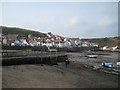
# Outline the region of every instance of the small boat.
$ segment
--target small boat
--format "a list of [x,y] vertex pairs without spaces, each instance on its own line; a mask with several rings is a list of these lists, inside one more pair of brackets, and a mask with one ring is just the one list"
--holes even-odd
[[102,66],[105,67],[112,67],[114,65],[111,63],[102,63]]
[[120,66],[120,62],[115,63]]
[[97,58],[98,55],[87,55],[88,58]]
[[97,58],[99,56],[97,55],[82,55],[79,57],[86,58]]

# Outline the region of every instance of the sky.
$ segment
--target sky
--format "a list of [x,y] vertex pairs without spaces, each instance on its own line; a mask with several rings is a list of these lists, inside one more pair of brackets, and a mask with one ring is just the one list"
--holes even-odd
[[105,1],[107,2],[86,2],[88,1],[84,2],[16,2],[13,0],[13,2],[1,2],[0,5],[0,25],[12,27],[17,27],[29,29],[46,33],[48,32],[52,32],[54,34],[61,35],[67,37],[86,38],[93,38],[110,37],[117,36],[118,34],[118,2],[109,2],[110,0]]

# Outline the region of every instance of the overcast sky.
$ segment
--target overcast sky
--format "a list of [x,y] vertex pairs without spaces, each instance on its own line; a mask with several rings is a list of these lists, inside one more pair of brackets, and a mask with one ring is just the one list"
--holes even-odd
[[107,37],[116,36],[118,35],[118,2],[2,2],[0,5],[0,12],[0,16],[2,20],[1,22],[0,20],[0,25],[10,26],[15,27],[19,27],[26,28],[43,32],[48,33],[46,32],[51,32],[54,34],[63,35],[61,36],[70,37],[89,38]]

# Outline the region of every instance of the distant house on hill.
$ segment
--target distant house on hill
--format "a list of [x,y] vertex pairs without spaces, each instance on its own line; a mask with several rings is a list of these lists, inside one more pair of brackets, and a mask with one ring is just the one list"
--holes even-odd
[[120,51],[120,46],[114,46],[113,48],[112,46],[112,51]]
[[107,50],[108,48],[108,46],[104,46],[103,45],[102,50]]
[[67,38],[67,39],[71,44],[72,47],[76,47],[81,45],[81,42],[79,38]]
[[47,35],[48,38],[52,38],[54,35],[50,32],[48,32]]

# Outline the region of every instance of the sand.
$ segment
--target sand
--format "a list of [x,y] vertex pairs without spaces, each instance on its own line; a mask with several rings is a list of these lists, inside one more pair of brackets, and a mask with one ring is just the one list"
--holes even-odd
[[90,69],[86,67],[78,61],[81,60],[78,53],[73,53],[69,54],[70,63],[66,68],[65,63],[58,63],[58,65],[54,65],[50,66],[51,65],[46,65],[42,66],[38,64],[39,65],[21,65],[7,66],[3,66],[2,71],[2,87],[5,88],[117,88],[118,86],[118,76],[116,75],[109,74],[91,69]]

